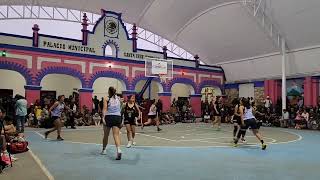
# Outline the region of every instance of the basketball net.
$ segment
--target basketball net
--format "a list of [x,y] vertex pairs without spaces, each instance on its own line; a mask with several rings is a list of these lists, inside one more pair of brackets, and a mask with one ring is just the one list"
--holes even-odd
[[160,82],[162,83],[166,83],[167,78],[166,78],[165,74],[159,74]]

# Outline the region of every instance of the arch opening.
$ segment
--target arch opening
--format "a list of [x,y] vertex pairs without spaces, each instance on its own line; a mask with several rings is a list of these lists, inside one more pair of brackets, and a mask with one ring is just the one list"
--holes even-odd
[[[158,93],[164,92],[163,91],[163,86],[157,81],[153,80],[150,85],[146,90],[144,94],[143,93],[143,98],[148,99],[159,99],[159,97]],[[146,82],[146,80],[139,80],[135,86],[135,90],[138,94],[142,89],[143,87]]]
[[56,96],[60,95],[64,95],[67,97],[74,94],[74,92],[78,92],[78,88],[79,90],[82,86],[80,79],[77,78],[69,75],[61,74],[49,74],[45,76],[41,79],[40,86],[42,86],[42,92],[45,91],[55,91]]
[[103,77],[98,77],[94,82],[92,88],[94,90],[93,92],[93,96],[97,96],[99,100],[100,99],[103,97],[107,96],[108,88],[112,86],[118,91],[115,91],[119,94],[120,93],[122,93],[122,91],[126,90],[126,86],[124,82],[120,80],[115,78]]
[[177,99],[180,97],[181,98],[189,98],[190,95],[195,94],[195,90],[192,85],[188,84],[180,83],[176,83],[172,85],[171,90],[172,94],[171,99],[173,100],[174,98]]
[[[3,96],[7,96],[12,95],[13,97],[17,94],[19,94],[23,96],[25,96],[25,91],[24,87],[26,84],[26,80],[23,75],[16,71],[10,70],[0,69],[0,77],[3,77],[1,78],[0,79],[0,97]],[[6,78],[3,78],[4,77]]]

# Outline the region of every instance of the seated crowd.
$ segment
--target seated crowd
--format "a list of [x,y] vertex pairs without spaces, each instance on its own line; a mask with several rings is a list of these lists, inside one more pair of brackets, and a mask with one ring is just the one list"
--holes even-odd
[[[251,102],[253,106],[257,110],[255,116],[262,126],[269,126],[286,128],[305,129],[309,129],[320,130],[320,104],[316,107],[307,107],[303,105],[303,101],[296,104],[288,104],[287,109],[281,110],[281,102],[279,99],[274,106],[268,96],[260,105],[257,105],[252,97],[248,98]],[[234,103],[226,104],[222,103],[221,116],[222,122],[228,123],[232,123],[232,117],[234,113],[234,109],[235,105]],[[207,100],[203,102],[201,107],[202,111],[202,120],[208,123],[212,121],[212,113],[213,105],[211,101],[210,104]]]

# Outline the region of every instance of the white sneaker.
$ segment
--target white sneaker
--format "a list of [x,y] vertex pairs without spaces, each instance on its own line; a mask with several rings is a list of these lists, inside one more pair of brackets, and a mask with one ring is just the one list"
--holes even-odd
[[129,141],[126,147],[129,148],[131,148],[132,144],[132,143],[133,142]]
[[132,145],[135,146],[136,146],[136,142],[133,142]]
[[100,154],[102,155],[106,155],[107,153],[105,148],[104,150],[102,150]]
[[245,139],[241,139],[242,143],[245,144],[247,143]]

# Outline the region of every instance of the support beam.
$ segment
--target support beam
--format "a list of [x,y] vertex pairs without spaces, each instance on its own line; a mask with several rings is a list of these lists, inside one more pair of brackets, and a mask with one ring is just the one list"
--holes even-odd
[[284,38],[282,38],[282,44],[281,42],[282,48],[282,109],[286,109],[286,42]]

